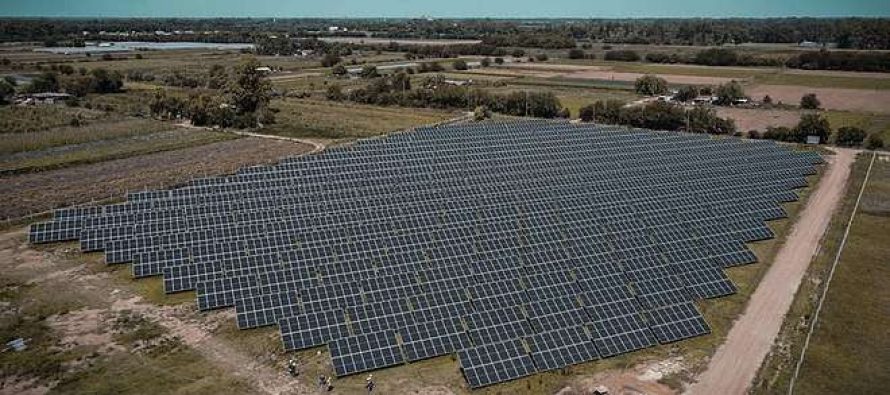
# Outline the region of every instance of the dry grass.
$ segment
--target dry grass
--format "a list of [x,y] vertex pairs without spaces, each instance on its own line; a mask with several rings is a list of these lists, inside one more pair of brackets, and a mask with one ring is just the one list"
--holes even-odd
[[106,117],[103,112],[77,108],[71,108],[60,105],[30,106],[0,106],[0,134],[26,133],[43,131],[49,129],[68,125],[73,118],[78,115],[88,122],[94,120]]
[[95,121],[79,127],[65,126],[37,131],[20,133],[0,133],[0,159],[4,155],[19,152],[41,150],[49,148],[104,140],[130,137],[160,132],[166,130],[176,129],[175,127],[163,122],[149,119],[118,119],[107,121]]
[[278,122],[263,129],[262,133],[294,137],[307,137],[335,139],[368,137],[408,128],[441,121],[454,117],[453,113],[438,110],[392,107],[384,107],[334,102],[293,99],[282,99],[273,102],[273,107],[281,110],[276,116]]

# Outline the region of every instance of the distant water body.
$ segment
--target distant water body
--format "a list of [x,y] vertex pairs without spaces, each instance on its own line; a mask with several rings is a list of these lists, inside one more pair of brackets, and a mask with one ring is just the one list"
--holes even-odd
[[141,50],[173,50],[196,49],[221,50],[230,50],[253,49],[255,45],[246,43],[215,43],[193,42],[110,42],[101,44],[91,43],[83,47],[48,47],[34,49],[38,52],[46,52],[60,54],[104,53],[109,52],[125,52]]

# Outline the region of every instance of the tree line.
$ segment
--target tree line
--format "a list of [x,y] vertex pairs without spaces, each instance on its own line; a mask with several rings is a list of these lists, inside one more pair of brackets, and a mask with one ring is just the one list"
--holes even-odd
[[417,87],[413,86],[407,73],[401,72],[386,76],[374,76],[367,86],[344,92],[338,84],[330,84],[326,95],[328,99],[338,101],[344,100],[360,103],[377,105],[448,109],[467,109],[483,107],[495,112],[509,115],[538,117],[543,118],[568,117],[568,113],[552,92],[530,91],[518,91],[501,94],[467,86],[456,86],[448,84],[443,77],[439,75],[425,78]]

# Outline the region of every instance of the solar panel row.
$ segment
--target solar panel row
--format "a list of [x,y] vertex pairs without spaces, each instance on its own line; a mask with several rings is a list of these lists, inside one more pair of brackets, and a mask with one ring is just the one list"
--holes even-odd
[[708,333],[710,329],[692,302],[736,292],[722,269],[756,261],[744,243],[774,236],[764,222],[786,216],[780,204],[798,199],[793,190],[802,187],[820,159],[816,153],[800,153],[774,143],[537,120],[427,128],[330,149],[319,155],[287,159],[276,165],[245,168],[233,175],[199,179],[174,189],[131,193],[123,204],[57,210],[52,221],[31,226],[30,241],[38,243],[80,239],[82,251],[104,251],[108,264],[132,262],[134,277],[163,275],[166,292],[196,291],[200,310],[235,306],[239,329],[278,324],[285,349],[293,351],[327,344],[339,376],[457,352],[464,375],[473,388]]

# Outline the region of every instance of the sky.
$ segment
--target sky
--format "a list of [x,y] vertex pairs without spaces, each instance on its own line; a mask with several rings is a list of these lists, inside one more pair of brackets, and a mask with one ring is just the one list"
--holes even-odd
[[134,0],[0,0],[0,16],[66,16],[177,17],[418,17],[422,16],[443,17],[533,17],[623,18],[642,17],[757,17],[802,16],[824,17],[831,16],[890,16],[890,0],[605,0],[336,0]]

